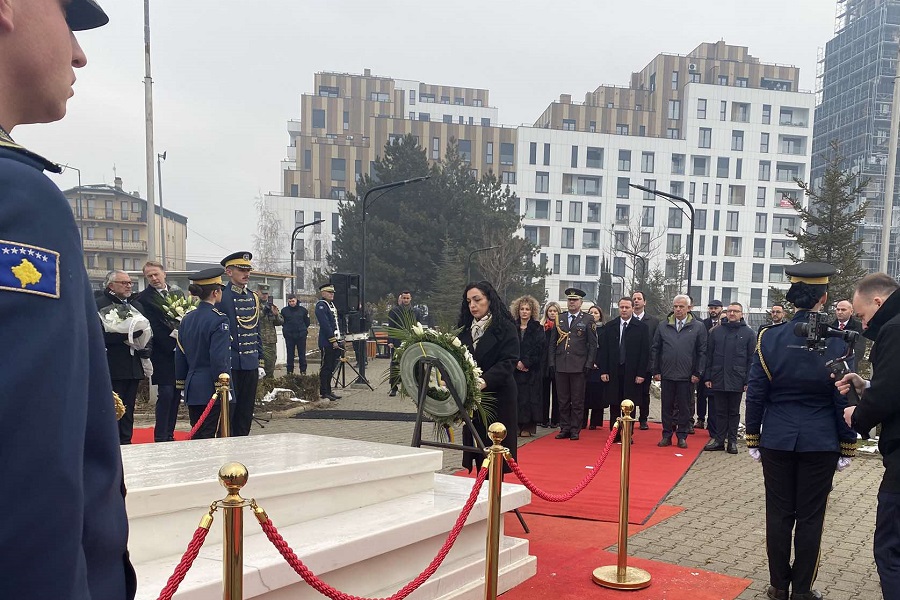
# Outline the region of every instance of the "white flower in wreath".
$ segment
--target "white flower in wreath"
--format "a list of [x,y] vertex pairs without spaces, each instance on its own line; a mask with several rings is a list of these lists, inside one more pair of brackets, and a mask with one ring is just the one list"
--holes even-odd
[[458,338],[454,337],[453,337],[451,341],[451,344],[455,347],[460,348],[458,347],[462,347],[462,344]]
[[476,366],[473,369],[473,373],[476,378],[476,379],[480,379],[483,373],[482,369]]
[[411,328],[412,333],[418,336],[420,336],[424,334],[424,330],[420,323]]

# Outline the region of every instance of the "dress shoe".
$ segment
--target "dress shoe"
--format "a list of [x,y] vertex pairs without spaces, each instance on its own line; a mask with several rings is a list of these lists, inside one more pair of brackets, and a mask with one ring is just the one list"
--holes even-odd
[[660,447],[672,446],[672,442],[671,437],[667,438],[663,437],[657,444]]
[[591,425],[587,428],[590,430],[596,430],[597,428],[597,426],[595,425]]
[[538,427],[544,428],[548,428],[550,427],[549,423],[545,422],[543,423],[538,424]]
[[813,589],[807,592],[792,592],[790,596],[791,600],[822,600],[824,597],[822,593],[817,590]]
[[695,427],[699,429],[705,429],[705,421],[702,419],[698,419],[697,422],[694,427]]
[[524,430],[518,435],[521,437],[532,437],[532,433],[530,431]]
[[693,424],[689,424],[687,433],[691,435],[694,434],[695,434],[695,429]]
[[549,425],[550,425],[550,428],[555,428],[559,426],[559,423],[555,421],[551,421]]
[[768,599],[773,600],[788,600],[788,591],[786,590],[776,588],[772,585],[768,586],[766,594]]
[[390,396],[388,397],[395,397],[397,394],[397,390],[395,389],[391,389],[388,395]]
[[342,397],[332,393],[327,396],[331,401],[336,401],[340,399]]
[[576,441],[580,439],[580,435],[578,433],[574,433],[570,435],[569,438],[572,441]]
[[649,426],[646,421],[641,421],[639,425],[639,429],[642,430],[649,430]]
[[712,440],[703,447],[704,451],[725,451],[725,445],[716,441],[717,440]]
[[677,444],[678,447],[683,449],[688,447],[688,445],[686,439],[680,438],[679,437]]
[[555,439],[566,439],[570,437],[570,434],[567,432],[559,432],[555,437]]
[[738,450],[735,442],[728,442],[727,447],[727,452],[730,454],[738,454]]

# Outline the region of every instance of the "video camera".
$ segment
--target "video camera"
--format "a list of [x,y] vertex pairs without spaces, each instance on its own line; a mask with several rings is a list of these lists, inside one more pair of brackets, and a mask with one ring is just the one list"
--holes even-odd
[[[825,366],[829,369],[836,379],[839,379],[851,371],[848,361],[854,358],[854,348],[860,332],[847,329],[843,330],[832,328],[829,323],[830,317],[825,312],[809,312],[807,323],[797,323],[793,331],[797,336],[805,338],[806,344],[804,348],[811,352],[816,352],[822,355],[827,351],[827,338],[838,338],[844,341],[846,345],[846,352],[841,356],[826,362]],[[855,406],[859,399],[852,385],[847,397],[850,405]]]

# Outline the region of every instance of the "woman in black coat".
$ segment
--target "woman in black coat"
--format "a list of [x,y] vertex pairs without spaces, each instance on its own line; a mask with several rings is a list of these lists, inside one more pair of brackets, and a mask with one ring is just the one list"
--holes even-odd
[[542,414],[541,390],[542,386],[542,369],[544,356],[547,352],[546,338],[537,317],[539,310],[537,300],[528,294],[515,300],[510,307],[510,311],[518,326],[517,330],[520,348],[519,358],[514,375],[517,386],[518,420],[518,429],[520,437],[530,437],[534,435],[539,422],[543,423],[546,416]]
[[[603,395],[604,393],[599,366],[600,355],[599,350],[595,354],[595,361],[587,375],[585,389],[584,421],[582,427],[594,430],[603,424],[604,411],[606,407],[606,401]],[[598,346],[603,335],[603,311],[595,305],[587,309],[594,319],[597,332]],[[590,409],[590,419],[587,418]]]
[[[482,376],[484,383],[483,391],[492,397],[493,420],[503,423],[508,431],[503,443],[515,459],[517,443],[514,433],[518,431],[517,402],[517,388],[513,373],[519,358],[519,343],[515,324],[505,305],[492,285],[486,281],[467,284],[464,292],[457,326],[463,329],[457,337],[467,348],[483,372]],[[462,466],[470,470],[479,467],[485,456],[481,453],[463,452]],[[487,428],[476,412],[473,422],[477,432],[486,446],[490,446],[492,442],[487,435]],[[464,428],[463,435],[464,444],[471,446],[475,443],[471,432]]]
[[545,341],[544,345],[546,350],[542,359],[541,373],[542,371],[541,406],[542,417],[539,421],[539,426],[546,428],[557,427],[559,420],[559,409],[555,379],[555,373],[549,366],[549,341],[552,333],[555,328],[561,310],[559,304],[555,302],[549,302],[544,309],[544,315],[541,321],[545,336]]

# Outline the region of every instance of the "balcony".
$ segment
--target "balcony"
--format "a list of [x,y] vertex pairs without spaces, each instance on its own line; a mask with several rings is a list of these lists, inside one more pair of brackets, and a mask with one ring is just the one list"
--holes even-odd
[[83,246],[85,250],[120,252],[146,252],[147,248],[146,241],[128,242],[117,240],[109,240],[83,239]]

